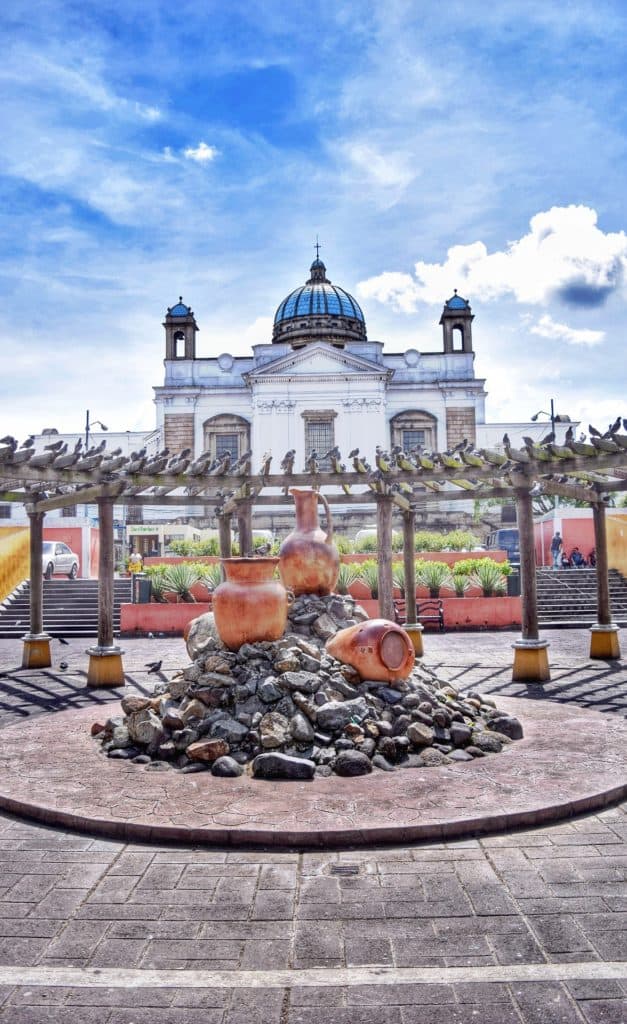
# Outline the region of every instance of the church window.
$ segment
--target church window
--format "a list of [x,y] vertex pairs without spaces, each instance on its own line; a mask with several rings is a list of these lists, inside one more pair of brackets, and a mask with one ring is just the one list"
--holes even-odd
[[229,451],[233,463],[250,447],[250,424],[244,419],[234,415],[222,414],[205,421],[203,428],[203,449],[210,452],[213,458],[222,458]]
[[61,517],[72,518],[77,515],[77,505],[68,505],[62,507],[61,512]]
[[334,434],[334,420],[338,414],[333,410],[310,410],[302,413],[305,424],[305,458],[309,457],[312,451],[317,452],[320,469],[324,471],[330,470],[330,460],[322,457],[335,445]]
[[184,345],[185,347],[185,336],[184,332],[179,330],[175,332],[173,336],[174,346],[174,359],[184,358],[185,352]]
[[464,331],[463,326],[457,325],[453,327],[451,335],[452,339],[452,345],[453,351],[463,352],[464,348]]
[[405,451],[410,451],[418,446],[432,450],[437,450],[437,418],[424,410],[408,410],[394,416],[390,423],[390,440],[392,445],[398,445]]
[[0,519],[11,519],[11,503],[0,503]]

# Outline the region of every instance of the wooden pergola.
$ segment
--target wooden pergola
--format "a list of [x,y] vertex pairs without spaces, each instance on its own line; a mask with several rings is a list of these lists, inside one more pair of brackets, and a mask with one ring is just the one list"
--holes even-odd
[[611,621],[605,512],[611,494],[627,489],[627,435],[611,428],[604,434],[591,431],[590,444],[569,440],[563,445],[526,443],[522,449],[512,448],[506,434],[502,450],[478,449],[465,442],[444,453],[376,451],[372,467],[358,451],[349,454],[347,467],[337,449],[329,454],[331,470],[322,472],[314,452],[304,472],[293,472],[293,452],[285,453],[278,472],[272,472],[272,455],[264,454],[259,472],[252,472],[253,453],[248,452],[232,466],[228,456],[217,462],[207,452],[194,459],[186,451],[172,457],[165,451],[151,458],[140,452],[127,458],[101,445],[87,452],[69,453],[60,441],[39,452],[8,437],[0,441],[0,501],[24,503],[30,522],[30,629],[24,637],[23,667],[50,666],[50,638],[43,630],[42,542],[45,513],[77,502],[97,504],[100,531],[98,639],[89,650],[88,686],[119,686],[124,680],[122,653],[113,637],[114,505],[204,506],[213,510],[218,520],[221,557],[230,557],[232,520],[237,522],[241,554],[253,553],[252,529],[254,509],[291,504],[290,486],[320,489],[332,506],[375,505],[379,544],[379,605],[381,617],[393,619],[392,562],[392,527],[394,514],[402,518],[407,624],[416,630],[414,534],[417,510],[444,501],[512,498],[516,501],[521,553],[522,635],[514,644],[513,679],[543,681],[550,678],[546,641],[539,637],[532,505],[534,496],[544,494],[582,500],[593,509],[597,566],[597,622],[591,626],[590,657],[619,659],[618,627]]

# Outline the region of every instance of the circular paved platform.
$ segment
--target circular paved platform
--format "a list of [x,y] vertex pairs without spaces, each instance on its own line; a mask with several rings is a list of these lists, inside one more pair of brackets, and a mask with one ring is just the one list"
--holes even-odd
[[526,739],[509,745],[504,753],[441,768],[407,769],[350,779],[333,776],[306,782],[263,782],[244,776],[237,779],[214,778],[209,772],[184,775],[174,771],[149,771],[144,766],[103,758],[89,732],[96,708],[50,714],[3,730],[0,757],[0,807],[47,823],[126,840],[174,841],[193,844],[301,846],[320,847],[445,839],[552,821],[603,806],[627,795],[627,722],[614,716],[545,702],[500,698],[499,706],[522,719]]

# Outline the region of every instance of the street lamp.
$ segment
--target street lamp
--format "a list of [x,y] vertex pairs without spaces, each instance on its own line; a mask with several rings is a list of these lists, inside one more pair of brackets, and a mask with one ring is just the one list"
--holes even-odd
[[554,411],[554,400],[550,398],[550,414],[542,410],[531,416],[531,421],[536,422],[540,415],[545,415],[550,417],[551,425],[551,430],[554,435],[555,431],[555,427],[556,417]]
[[94,421],[90,421],[90,414],[89,410],[86,411],[85,434],[85,449],[87,450],[89,447],[89,437],[91,429],[94,425],[99,425],[103,431],[107,431],[109,429],[105,424],[98,420]]

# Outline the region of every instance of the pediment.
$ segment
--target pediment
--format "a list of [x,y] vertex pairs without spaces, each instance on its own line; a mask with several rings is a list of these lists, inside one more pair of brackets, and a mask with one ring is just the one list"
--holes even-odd
[[386,367],[327,344],[318,343],[310,345],[255,368],[245,375],[246,379],[252,382],[264,379],[280,378],[286,376],[308,378],[334,376],[375,376],[379,378],[389,378],[393,372]]

